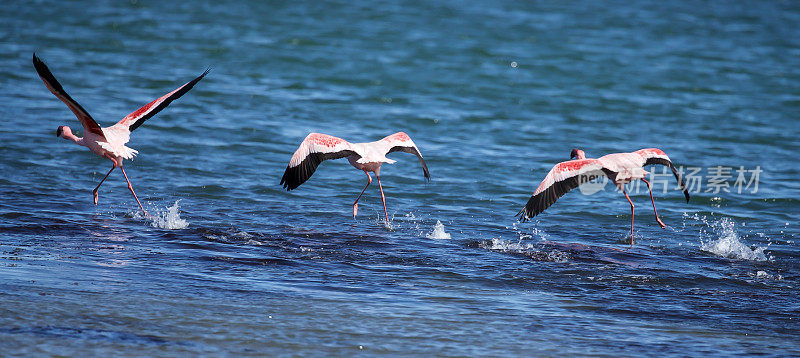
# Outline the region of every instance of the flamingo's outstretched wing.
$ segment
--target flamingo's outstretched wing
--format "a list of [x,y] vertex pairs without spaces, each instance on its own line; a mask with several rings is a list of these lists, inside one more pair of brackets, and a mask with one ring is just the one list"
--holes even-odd
[[147,120],[165,108],[174,100],[179,98],[193,88],[194,85],[202,79],[209,73],[210,69],[208,69],[199,76],[180,87],[170,92],[165,95],[154,100],[131,113],[116,124],[127,127],[131,132],[137,128]]
[[280,183],[286,190],[293,190],[309,179],[313,174],[320,163],[325,160],[343,158],[357,153],[351,144],[343,139],[325,134],[310,133],[303,141],[293,155],[282,178]]
[[384,151],[385,155],[394,152],[400,151],[413,154],[417,157],[423,169],[423,173],[425,178],[430,182],[430,174],[427,165],[418,148],[408,135],[404,132],[397,132],[378,141],[381,145],[381,147]]
[[675,167],[667,155],[661,150],[656,148],[640,149],[633,153],[639,154],[642,158],[642,166],[653,165],[663,165],[669,167],[679,184],[684,194],[687,204],[691,198],[685,183]]
[[74,113],[81,123],[85,131],[95,134],[104,139],[104,134],[101,128],[91,116],[78,102],[71,98],[54,76],[44,62],[33,53],[33,64],[38,74],[45,84],[48,89],[58,98],[67,105],[70,110]]
[[579,159],[562,162],[554,166],[537,188],[522,210],[517,214],[520,218],[520,220],[525,221],[539,214],[549,207],[559,198],[569,191],[590,180],[604,176],[606,171],[610,171],[604,168],[601,162],[596,159]]

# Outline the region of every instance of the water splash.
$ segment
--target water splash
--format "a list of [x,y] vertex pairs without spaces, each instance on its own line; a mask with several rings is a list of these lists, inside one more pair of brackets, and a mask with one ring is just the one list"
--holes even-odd
[[166,211],[159,210],[151,216],[152,221],[151,226],[159,228],[172,230],[177,229],[183,229],[189,226],[188,222],[180,217],[180,208],[179,204],[181,200],[179,199],[171,206],[166,208]]
[[521,240],[517,242],[510,241],[497,238],[492,238],[491,241],[485,242],[485,248],[492,250],[502,251],[505,252],[522,253],[523,251],[536,250],[535,246],[531,244],[527,243],[522,243]]
[[379,225],[380,225],[385,229],[389,231],[394,231],[397,227],[390,222],[388,222],[382,219],[379,219]]
[[755,273],[749,273],[748,275],[752,277],[753,278],[760,280],[783,280],[783,276],[778,274],[773,275],[768,273],[768,272],[761,270],[760,270]]
[[555,249],[551,251],[547,251],[541,250],[532,244],[528,243],[523,243],[521,239],[516,242],[497,238],[493,238],[489,241],[485,241],[479,245],[486,249],[525,256],[538,261],[543,261],[563,263],[570,261],[570,255],[566,252]]
[[[710,232],[701,229],[701,250],[714,254],[721,257],[754,261],[767,261],[772,259],[765,254],[766,247],[757,247],[752,249],[743,243],[735,227],[735,220],[726,217],[716,220],[709,221],[704,217],[698,219],[709,226]],[[709,241],[703,241],[703,236],[709,236]]]
[[431,239],[444,240],[448,240],[452,238],[450,233],[445,232],[445,228],[443,224],[438,220],[434,226],[433,225],[433,229],[430,233],[426,234],[426,238]]
[[515,222],[509,227],[505,228],[515,231],[519,237],[520,240],[524,240],[529,239],[536,237],[543,241],[546,241],[550,239],[550,235],[547,232],[535,225],[531,228],[531,232],[529,233],[524,232],[522,228],[519,227],[519,222]]

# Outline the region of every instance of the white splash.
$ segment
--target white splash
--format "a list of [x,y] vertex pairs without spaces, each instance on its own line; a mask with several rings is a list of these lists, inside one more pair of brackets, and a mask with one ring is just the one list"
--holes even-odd
[[508,252],[521,253],[524,251],[535,250],[535,246],[531,244],[527,243],[522,243],[521,241],[515,242],[507,240],[503,240],[498,238],[491,238],[491,246],[487,245],[487,249],[496,250],[504,252]]
[[750,273],[749,275],[757,279],[768,280],[783,280],[783,279],[782,275],[773,275],[768,273],[768,272],[762,270],[758,270],[755,274]]
[[434,226],[433,225],[433,229],[430,233],[426,234],[426,238],[431,239],[444,240],[448,240],[452,238],[450,233],[445,232],[445,228],[443,224],[438,220]]
[[189,226],[188,222],[180,217],[180,208],[179,204],[181,200],[179,199],[171,206],[166,208],[166,212],[160,210],[151,217],[152,221],[151,226],[170,230],[179,229],[183,229]]
[[534,245],[529,243],[523,243],[521,239],[516,242],[492,237],[491,242],[483,242],[480,246],[488,249],[502,252],[523,255],[539,261],[546,261],[564,263],[570,260],[569,254],[555,249],[551,251],[543,251],[539,249]]
[[765,253],[766,247],[759,247],[752,249],[741,242],[739,235],[735,227],[735,222],[729,218],[723,218],[713,222],[703,221],[709,225],[717,239],[706,242],[701,241],[701,250],[726,258],[756,261],[766,261],[771,259]]
[[505,228],[515,231],[518,235],[520,240],[525,240],[530,239],[536,237],[543,241],[549,240],[550,235],[537,225],[534,225],[529,234],[525,232],[518,226],[519,222],[514,222],[511,226]]
[[385,229],[389,231],[394,231],[396,228],[397,227],[390,222],[388,222],[382,219],[379,219],[380,223],[381,226]]

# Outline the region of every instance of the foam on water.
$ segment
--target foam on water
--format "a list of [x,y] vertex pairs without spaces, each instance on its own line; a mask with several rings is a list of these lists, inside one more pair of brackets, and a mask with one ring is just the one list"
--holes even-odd
[[530,233],[524,231],[525,229],[521,228],[518,222],[514,222],[511,226],[507,226],[506,228],[515,232],[516,232],[520,240],[525,240],[539,237],[538,238],[543,241],[550,240],[550,235],[545,231],[534,224],[530,230]]
[[159,210],[151,216],[151,226],[170,230],[179,229],[183,229],[189,226],[188,222],[180,217],[180,208],[179,204],[181,200],[179,199],[171,206],[166,208],[166,210]]
[[783,276],[778,274],[774,275],[762,270],[760,270],[754,273],[749,273],[750,276],[756,279],[763,280],[783,280]]
[[506,253],[519,254],[539,261],[562,262],[568,262],[570,258],[569,254],[560,250],[544,251],[529,243],[523,243],[521,239],[517,242],[496,238],[492,238],[491,240],[481,243],[481,247],[492,250]]
[[[698,219],[707,224],[710,232],[701,229],[701,250],[714,254],[718,256],[733,259],[738,259],[756,261],[766,261],[772,259],[766,255],[765,251],[767,247],[761,247],[751,248],[743,243],[735,227],[735,221],[728,217],[709,221],[705,217]],[[703,236],[709,236],[709,241],[703,241]]]
[[426,234],[426,238],[432,239],[447,240],[451,239],[451,234],[446,232],[445,233],[445,228],[443,224],[438,220],[434,226],[433,225],[433,229],[430,233]]
[[526,243],[522,243],[521,241],[515,242],[507,240],[496,238],[492,238],[490,242],[487,243],[486,248],[505,252],[515,252],[520,253],[527,250],[535,250],[536,248],[532,244]]

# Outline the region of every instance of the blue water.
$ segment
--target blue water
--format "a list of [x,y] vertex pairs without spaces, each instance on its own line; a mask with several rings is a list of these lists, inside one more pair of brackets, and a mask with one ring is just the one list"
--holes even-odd
[[[800,8],[794,2],[577,2],[563,3],[489,2],[288,2],[140,1],[91,3],[52,1],[0,3],[0,261],[0,355],[294,355],[555,356],[578,355],[722,356],[738,354],[800,355],[800,241],[797,155],[800,145]],[[660,147],[681,167],[762,169],[757,192],[695,192],[688,205],[678,191],[655,191],[656,203],[667,230],[656,226],[646,190],[636,192],[635,246],[629,250],[630,209],[624,197],[610,188],[590,196],[573,191],[528,224],[513,218],[554,163],[568,159],[571,148],[582,148],[590,156]],[[105,127],[212,66],[212,72],[192,90],[134,132],[129,145],[141,154],[125,168],[143,203],[158,220],[141,217],[120,173],[115,172],[101,189],[99,206],[93,205],[91,190],[111,166],[85,149],[53,136],[59,124],[83,131],[71,112],[46,90],[30,63],[35,49],[70,93]],[[354,220],[350,210],[366,178],[343,160],[327,162],[299,189],[286,193],[278,183],[292,153],[308,132],[328,133],[355,142],[371,141],[401,130],[413,137],[426,159],[434,180],[426,184],[415,157],[397,152],[381,172],[392,228],[385,227],[378,188],[369,187]]]

